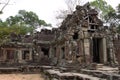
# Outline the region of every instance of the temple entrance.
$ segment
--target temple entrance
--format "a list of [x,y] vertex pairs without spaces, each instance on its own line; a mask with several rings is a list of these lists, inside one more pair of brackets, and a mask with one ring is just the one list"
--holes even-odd
[[24,50],[22,54],[22,59],[25,60],[29,60],[30,54],[29,50]]
[[61,58],[64,59],[65,57],[65,48],[63,46],[61,49]]
[[77,40],[79,35],[78,36],[78,32],[75,32],[73,36],[73,40]]
[[7,59],[10,60],[14,59],[14,51],[12,50],[7,50]]
[[49,48],[41,48],[41,52],[42,51],[44,55],[49,57]]
[[101,40],[100,38],[93,38],[93,50],[92,48],[93,52],[92,50],[93,54],[93,62],[98,63],[100,63],[100,54],[101,50],[100,52],[101,48],[101,44],[100,46]]

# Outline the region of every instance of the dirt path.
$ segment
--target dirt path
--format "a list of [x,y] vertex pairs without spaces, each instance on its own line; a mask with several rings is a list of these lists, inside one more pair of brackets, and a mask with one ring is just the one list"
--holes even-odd
[[0,80],[44,80],[41,76],[40,74],[0,74]]

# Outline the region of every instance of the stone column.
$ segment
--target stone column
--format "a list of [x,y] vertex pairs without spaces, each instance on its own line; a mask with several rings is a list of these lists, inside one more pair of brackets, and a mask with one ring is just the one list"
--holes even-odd
[[91,60],[90,59],[90,44],[89,39],[84,39],[84,44],[83,42],[84,47],[83,45],[84,50],[83,48],[84,52],[83,50],[84,53],[85,63],[89,64]]
[[72,47],[71,45],[72,53],[72,61],[76,61],[76,58],[78,46],[77,41],[71,41],[71,43]]
[[61,61],[63,53],[62,52],[61,48],[63,47],[59,46],[59,58]]
[[54,57],[54,53],[52,52],[53,50],[51,46],[50,45],[49,52],[49,58],[53,58]]
[[60,46],[57,46],[56,49],[56,57],[59,58],[60,54]]
[[113,50],[115,50],[113,45],[113,41],[111,41],[110,44],[110,52],[111,64],[113,65],[118,64],[115,54],[115,51]]
[[68,59],[71,60],[72,58],[71,54],[72,56],[72,50],[71,46],[72,48],[71,43],[69,43],[68,46]]
[[65,48],[65,57],[68,61],[69,59],[69,52],[70,48],[69,45],[69,41],[66,41]]
[[22,50],[18,50],[18,62],[21,63],[22,61]]
[[89,46],[90,48],[89,47],[90,51],[90,63],[94,62],[93,61],[93,38],[91,36],[89,39],[89,44],[90,42]]
[[103,52],[102,51],[103,54],[103,63],[106,64],[107,62],[107,50],[106,43],[106,39],[104,37],[102,40],[102,46],[103,50],[102,48]]
[[32,49],[29,49],[29,60],[32,60]]
[[17,63],[18,61],[18,56],[19,58],[18,54],[18,50],[16,49],[13,51],[14,55],[14,62]]
[[114,65],[114,57],[113,54],[114,56],[113,49],[113,42],[112,41],[113,39],[111,35],[109,35],[108,42],[109,53],[110,57],[110,61],[111,65]]
[[6,49],[3,49],[3,61],[6,61],[7,56]]

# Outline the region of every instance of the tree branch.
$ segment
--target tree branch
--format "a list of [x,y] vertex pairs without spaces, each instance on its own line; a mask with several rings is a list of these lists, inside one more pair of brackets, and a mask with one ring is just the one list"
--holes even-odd
[[6,4],[4,5],[0,11],[0,15],[1,14],[4,8],[9,4],[10,0],[8,0]]

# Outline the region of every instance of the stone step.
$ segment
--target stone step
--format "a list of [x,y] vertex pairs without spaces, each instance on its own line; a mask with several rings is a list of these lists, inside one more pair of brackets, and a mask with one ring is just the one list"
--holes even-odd
[[94,70],[95,69],[101,68],[105,65],[102,64],[92,63],[91,66]]
[[62,73],[58,70],[48,69],[50,70],[46,70],[45,75],[46,73],[46,77],[47,75],[49,80],[53,79],[60,80],[67,80],[65,79],[70,80],[107,80],[105,79],[104,79],[96,77],[90,76],[92,75],[78,73],[68,72],[62,72]]
[[93,70],[82,69],[81,72],[85,74],[92,75],[96,77],[103,78],[109,80],[120,80],[120,75],[116,73],[113,73],[105,71]]

